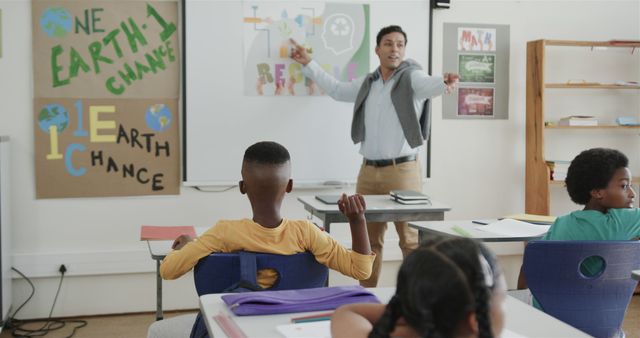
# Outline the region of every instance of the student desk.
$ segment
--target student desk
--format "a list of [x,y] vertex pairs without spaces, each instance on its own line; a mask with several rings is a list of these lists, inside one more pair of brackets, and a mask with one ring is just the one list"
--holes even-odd
[[[156,296],[157,300],[156,313],[156,320],[163,320],[162,299],[162,279],[160,275],[160,263],[171,250],[171,245],[173,244],[173,240],[148,240],[147,242],[149,250],[151,257],[156,263]],[[198,236],[204,233],[208,228],[206,227],[195,227],[196,233]]]
[[[431,204],[424,204],[406,205],[395,202],[391,200],[389,195],[364,195],[366,206],[365,216],[368,222],[412,221],[444,220],[444,212],[449,211],[450,207],[441,203],[431,200]],[[297,199],[303,204],[305,209],[312,215],[321,219],[326,232],[330,232],[331,223],[348,222],[347,218],[340,212],[337,204],[326,204],[316,199],[315,196],[302,196]]]
[[418,230],[420,241],[434,234],[439,235],[461,237],[467,237],[477,239],[486,242],[510,242],[529,241],[542,238],[544,236],[512,236],[501,234],[497,234],[477,229],[477,227],[481,227],[483,225],[472,223],[471,219],[461,221],[438,221],[416,222],[410,222],[409,226]]
[[[221,312],[230,316],[233,321],[237,324],[248,338],[255,337],[283,337],[276,329],[276,325],[290,324],[291,318],[304,316],[315,313],[298,313],[256,316],[236,316],[229,311],[221,298],[221,294],[209,294],[200,297],[200,306],[210,337],[228,337],[217,324],[213,317]],[[590,336],[508,295],[505,301],[505,311],[506,315],[505,328],[513,332],[528,338],[547,338],[552,337],[575,338],[586,338]],[[396,289],[392,287],[369,289],[384,303],[388,302]],[[504,332],[502,338],[510,338]],[[314,312],[319,314],[325,311]]]

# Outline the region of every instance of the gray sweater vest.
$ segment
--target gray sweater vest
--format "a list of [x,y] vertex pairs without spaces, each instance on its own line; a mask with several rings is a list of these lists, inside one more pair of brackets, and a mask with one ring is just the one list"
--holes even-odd
[[[409,145],[413,148],[420,146],[429,136],[431,120],[429,108],[429,99],[425,100],[419,119],[413,105],[413,91],[411,83],[411,72],[415,70],[422,69],[418,63],[411,59],[407,59],[401,63],[392,76],[396,78],[394,85],[391,89],[391,99],[399,119],[405,137]],[[364,110],[365,102],[370,90],[371,83],[379,78],[380,74],[377,70],[367,75],[358,93],[355,101],[351,132],[351,136],[354,143],[363,142],[365,135]]]

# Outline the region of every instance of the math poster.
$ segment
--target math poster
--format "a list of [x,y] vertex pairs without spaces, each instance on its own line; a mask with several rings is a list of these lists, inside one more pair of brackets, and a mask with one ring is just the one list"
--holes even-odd
[[311,80],[303,77],[301,65],[290,59],[291,45],[288,39],[293,39],[305,47],[313,59],[336,78],[343,81],[348,81],[363,76],[369,72],[369,6],[364,4],[309,2],[305,1],[289,2],[268,2],[246,1],[243,5],[244,64],[244,95],[257,96],[297,96],[324,95]]
[[102,1],[33,1],[32,6],[34,74],[34,146],[37,198],[49,198],[179,194],[180,166],[178,112],[180,55],[178,37],[178,10],[176,2]]

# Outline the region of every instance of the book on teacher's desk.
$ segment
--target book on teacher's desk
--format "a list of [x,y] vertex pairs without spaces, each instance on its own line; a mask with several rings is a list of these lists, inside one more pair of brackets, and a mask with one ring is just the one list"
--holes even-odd
[[412,190],[393,190],[389,192],[392,197],[404,200],[429,200],[428,196],[420,192]]
[[400,199],[392,196],[389,198],[394,201],[401,204],[408,205],[412,205],[429,204],[431,203],[430,200],[426,199],[418,200],[406,200]]
[[391,199],[399,203],[404,204],[430,204],[430,200],[428,196],[420,192],[415,191],[411,190],[392,190],[390,194]]

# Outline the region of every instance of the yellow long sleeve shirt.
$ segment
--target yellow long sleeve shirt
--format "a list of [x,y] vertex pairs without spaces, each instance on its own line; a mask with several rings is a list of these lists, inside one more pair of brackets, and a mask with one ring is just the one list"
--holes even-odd
[[[327,234],[323,232],[310,222],[305,220],[293,220],[283,219],[282,223],[276,228],[267,228],[249,219],[240,220],[222,220],[196,239],[179,250],[174,250],[166,256],[160,267],[161,276],[165,279],[176,279],[192,269],[201,258],[215,252],[225,252],[248,251],[286,255],[309,251],[313,254],[318,262],[343,274],[359,280],[367,279],[370,275],[375,254],[364,255],[345,248]],[[272,285],[276,277],[271,273],[258,271],[258,284],[264,287]]]

